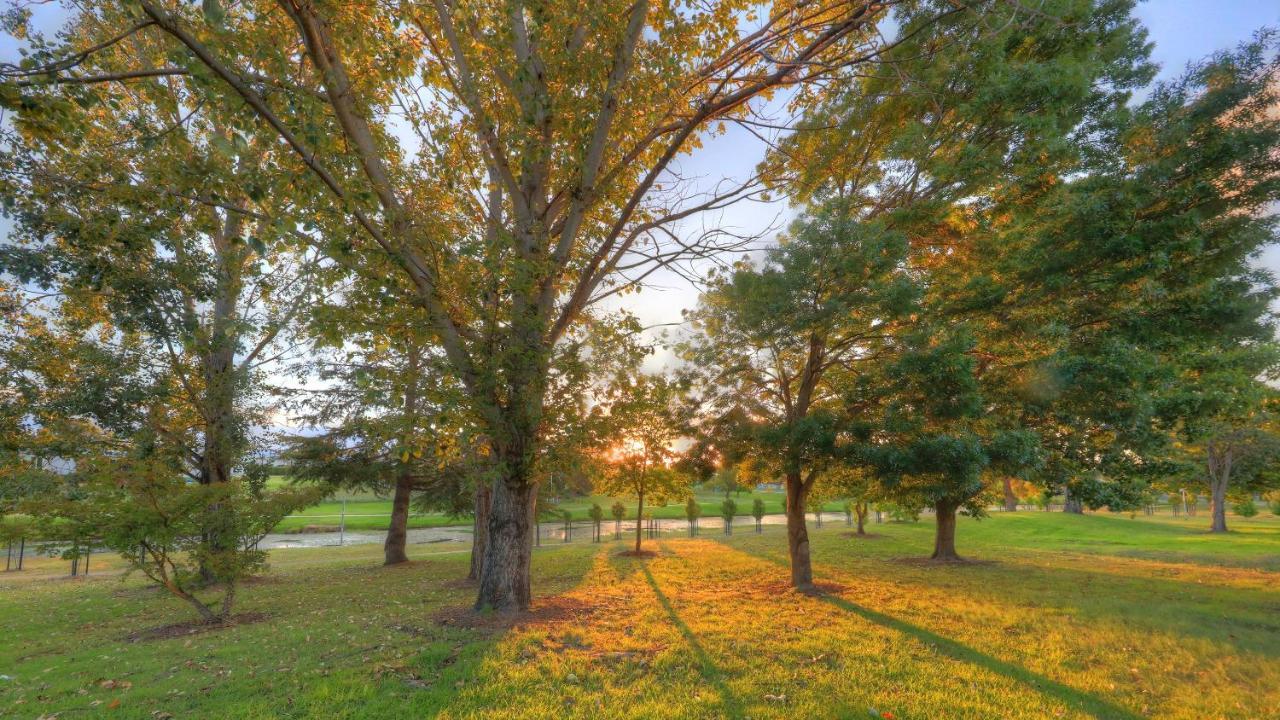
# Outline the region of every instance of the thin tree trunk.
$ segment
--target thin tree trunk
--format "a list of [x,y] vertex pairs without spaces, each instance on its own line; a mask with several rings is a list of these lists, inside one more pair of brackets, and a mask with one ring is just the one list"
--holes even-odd
[[[235,354],[238,341],[236,318],[242,284],[242,274],[245,250],[235,244],[240,235],[243,220],[238,214],[229,213],[219,232],[214,235],[215,259],[218,265],[215,295],[210,315],[201,330],[205,344],[201,360],[201,373],[204,386],[199,402],[203,423],[203,444],[198,482],[202,485],[219,485],[230,481],[234,453],[232,433],[234,422],[236,389]],[[210,505],[201,540],[215,553],[230,551],[235,540],[227,536],[230,522],[224,515],[228,508],[216,501]],[[199,569],[202,581],[210,585],[218,580],[209,565],[202,560]]]
[[474,494],[473,527],[473,543],[471,553],[470,569],[467,578],[471,580],[479,580],[482,575],[484,559],[488,540],[489,516],[491,491],[488,485],[479,484]]
[[945,501],[940,501],[935,504],[936,527],[934,552],[931,557],[935,560],[948,561],[960,560],[955,548],[956,511],[957,504]]
[[792,586],[800,590],[812,590],[813,580],[810,553],[810,545],[807,532],[805,509],[806,488],[799,472],[795,472],[785,475],[787,499],[786,512]]
[[635,540],[634,553],[639,554],[641,550],[642,538],[642,529],[644,501],[644,494],[643,489],[638,491],[638,498],[637,519]]
[[[412,469],[407,462],[401,462],[399,469],[400,473],[396,481],[391,518],[384,546],[384,565],[393,565],[407,562],[408,558],[406,553],[408,516],[413,485]],[[419,356],[416,348],[411,348],[408,357],[408,366],[405,379],[406,383],[403,401],[404,423],[409,427],[417,427],[417,412]]]
[[861,502],[854,505],[856,521],[856,535],[866,536],[865,527],[865,523],[868,513],[868,508],[867,503]]
[[1011,477],[1003,477],[1004,506],[1005,510],[1011,512],[1017,511],[1018,507],[1018,498],[1013,490]]
[[384,544],[384,565],[393,565],[407,562],[408,558],[406,553],[407,537],[407,527],[413,481],[413,477],[408,467],[403,467],[396,483],[389,527]]

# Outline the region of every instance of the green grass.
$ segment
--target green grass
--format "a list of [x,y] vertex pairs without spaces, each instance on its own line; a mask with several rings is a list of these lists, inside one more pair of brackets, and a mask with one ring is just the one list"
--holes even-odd
[[[947,567],[915,562],[931,547],[930,523],[870,525],[876,537],[855,540],[838,524],[813,532],[813,553],[823,594],[809,597],[788,591],[783,530],[652,542],[660,557],[644,561],[617,557],[621,544],[554,546],[535,553],[535,611],[525,623],[508,630],[466,629],[436,621],[441,611],[468,605],[474,590],[462,583],[468,554],[418,545],[408,567],[381,569],[378,546],[275,551],[270,574],[244,588],[241,611],[269,613],[266,621],[175,639],[129,642],[130,632],[188,619],[189,610],[136,580],[57,578],[65,563],[39,559],[23,574],[0,575],[0,687],[0,716],[232,718],[866,718],[874,711],[897,718],[1266,718],[1280,708],[1280,519],[1233,520],[1234,532],[1224,536],[1206,534],[1207,517],[1184,520],[1026,512],[960,522],[960,553],[985,562]],[[116,565],[95,557],[95,573]]]
[[[386,530],[392,501],[367,493],[338,494],[332,499],[307,508],[283,520],[275,529],[279,532],[294,532],[302,530],[336,529],[340,526],[344,498],[346,502],[346,528],[350,530]],[[637,502],[633,499],[593,495],[563,500],[555,505],[554,513],[569,510],[577,520],[586,520],[592,503],[599,503],[604,510],[607,518],[611,518],[611,506],[620,500],[627,509],[627,517],[634,517]],[[744,493],[733,496],[740,515],[749,515],[755,498],[764,500],[767,514],[782,513],[785,497],[783,493]],[[432,527],[469,525],[471,520],[438,513],[415,514],[409,520],[409,527]],[[704,517],[719,517],[723,496],[714,492],[698,490],[694,495],[701,505]],[[646,505],[656,519],[685,518],[684,499],[658,506]],[[558,514],[548,513],[545,518],[546,522],[559,518]],[[839,505],[834,502],[827,504],[827,510],[835,510]],[[273,479],[277,485],[283,481]]]

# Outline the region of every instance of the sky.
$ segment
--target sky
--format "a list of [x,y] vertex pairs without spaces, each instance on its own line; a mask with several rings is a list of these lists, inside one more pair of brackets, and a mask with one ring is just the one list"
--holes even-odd
[[[1161,68],[1159,79],[1174,78],[1190,63],[1248,40],[1261,26],[1280,26],[1280,3],[1273,0],[1220,0],[1211,3],[1200,0],[1150,0],[1138,6],[1137,15],[1149,30],[1149,38],[1154,45],[1153,58]],[[708,186],[723,178],[747,178],[764,154],[764,144],[743,130],[732,129],[679,162],[681,175],[699,177],[703,186]],[[647,326],[668,327],[681,321],[681,311],[696,306],[698,287],[672,274],[663,274],[641,292],[612,302],[612,307],[622,307],[636,314]],[[794,213],[784,202],[767,203],[744,202],[720,212],[693,220],[693,226],[732,226],[738,231],[770,238]],[[37,6],[33,25],[40,31],[54,31],[64,15],[53,3]],[[1271,247],[1259,261],[1261,265],[1280,275],[1280,247]],[[8,39],[0,37],[0,61],[15,61],[18,48]],[[669,352],[658,351],[646,365],[655,372],[674,361]],[[0,217],[0,233],[8,234],[8,222]]]
[[[1214,2],[1199,0],[1150,0],[1139,5],[1136,14],[1149,31],[1149,40],[1154,44],[1153,59],[1161,68],[1157,80],[1173,79],[1180,75],[1187,66],[1218,51],[1231,48],[1250,39],[1255,31],[1266,26],[1280,27],[1280,2],[1273,0],[1221,0]],[[743,130],[732,130],[682,161],[682,173],[700,175],[710,183],[722,177],[746,178],[764,155],[764,144]],[[664,327],[680,322],[682,310],[697,305],[698,288],[677,277],[665,276],[657,285],[616,304],[636,313],[645,325]],[[703,222],[725,222],[750,232],[772,235],[767,230],[784,224],[795,214],[782,202],[768,204],[743,202],[713,218],[703,218]],[[1280,276],[1280,246],[1272,246],[1258,262]],[[656,371],[675,362],[669,352],[659,350],[647,364],[647,370]]]

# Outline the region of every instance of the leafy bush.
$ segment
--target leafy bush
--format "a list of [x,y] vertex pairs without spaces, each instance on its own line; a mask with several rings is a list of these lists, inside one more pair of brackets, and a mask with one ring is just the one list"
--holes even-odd
[[[71,541],[76,548],[88,541],[102,544],[120,554],[129,564],[129,572],[140,572],[176,597],[191,605],[206,623],[225,622],[230,618],[239,581],[265,567],[266,553],[257,549],[258,542],[285,516],[320,499],[322,488],[291,488],[255,496],[241,480],[203,486],[189,482],[170,464],[151,458],[104,457],[81,462],[74,481],[55,492],[29,501],[23,509],[38,519],[46,536]],[[209,594],[216,587],[221,593],[221,600],[207,601],[197,596]]]
[[624,519],[626,511],[625,506],[620,501],[614,503],[611,508],[612,515],[616,521],[620,521]]
[[692,522],[700,517],[702,513],[702,510],[700,505],[694,497],[690,496],[687,500],[685,506],[685,511],[687,519]]
[[920,505],[894,502],[882,502],[876,504],[876,509],[887,514],[893,522],[918,522],[920,514],[924,508]]
[[752,516],[758,521],[760,521],[766,513],[765,504],[762,499],[757,498],[753,501],[752,512]]
[[1280,498],[1276,498],[1271,501],[1270,506],[1271,513],[1276,516],[1280,516]]
[[1256,516],[1259,511],[1252,498],[1247,498],[1231,505],[1233,512],[1240,517],[1249,518]]
[[602,521],[604,517],[604,512],[602,507],[597,503],[593,503],[589,510],[589,515],[594,524],[599,525]]
[[731,498],[725,498],[720,507],[722,519],[723,517],[726,522],[731,522],[737,513],[737,503]]

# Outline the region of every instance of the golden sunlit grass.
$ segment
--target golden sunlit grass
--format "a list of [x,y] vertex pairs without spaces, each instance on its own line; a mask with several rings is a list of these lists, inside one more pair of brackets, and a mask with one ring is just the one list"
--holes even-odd
[[409,568],[376,568],[377,547],[274,552],[272,578],[246,589],[245,610],[271,613],[266,621],[186,638],[138,643],[121,641],[128,629],[183,619],[181,609],[149,590],[108,580],[40,582],[5,587],[14,600],[3,620],[5,636],[30,646],[0,651],[0,671],[16,678],[0,688],[0,711],[23,717],[120,701],[111,717],[150,717],[164,711],[177,717],[702,718],[862,718],[1243,718],[1273,717],[1280,702],[1280,572],[1262,547],[1280,548],[1280,522],[1253,521],[1231,536],[1209,536],[1194,524],[1026,513],[960,525],[961,550],[984,562],[941,567],[916,561],[928,548],[928,525],[875,525],[875,539],[852,539],[841,526],[813,533],[821,594],[801,595],[787,589],[782,532],[655,542],[659,556],[645,561],[616,556],[624,544],[574,545],[542,551],[535,558],[537,605],[529,620],[507,629],[458,627],[456,610],[470,602],[471,590],[456,580],[465,572],[466,554],[423,556]]

